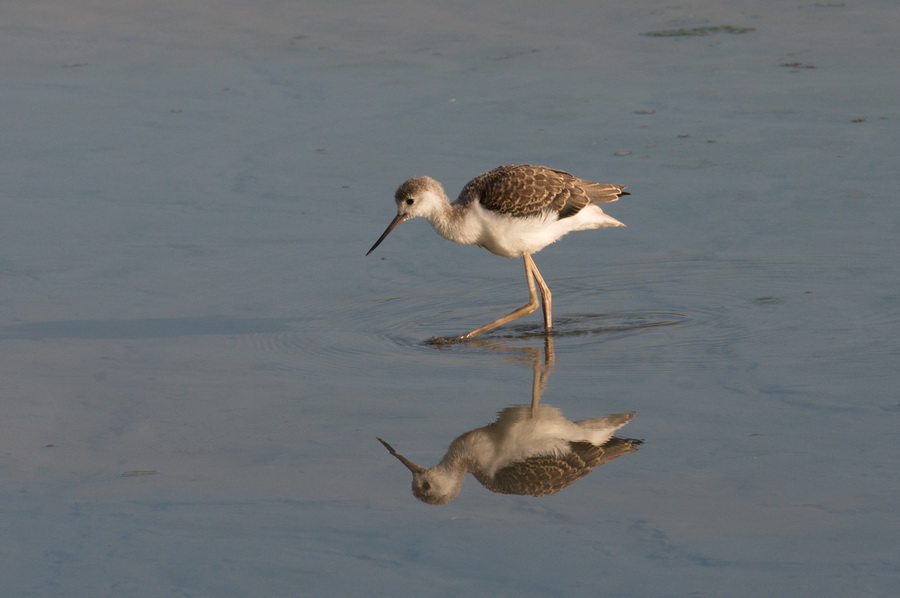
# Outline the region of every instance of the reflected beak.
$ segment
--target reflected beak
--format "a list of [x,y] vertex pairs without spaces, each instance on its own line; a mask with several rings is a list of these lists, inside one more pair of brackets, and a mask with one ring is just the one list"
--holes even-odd
[[[377,439],[381,442],[389,452],[392,455],[399,460],[413,473],[420,473],[426,470],[425,468],[418,466],[396,452],[392,446],[380,438]],[[388,232],[391,231],[389,227]]]
[[366,254],[367,257],[370,254],[375,250],[394,228],[407,219],[408,217],[405,215],[398,214],[391,222],[383,233],[371,248]]

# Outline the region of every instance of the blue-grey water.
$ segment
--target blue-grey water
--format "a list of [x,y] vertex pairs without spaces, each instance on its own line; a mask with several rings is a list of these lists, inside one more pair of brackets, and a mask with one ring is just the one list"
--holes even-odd
[[[0,158],[0,593],[5,596],[577,596],[887,596],[899,587],[900,278],[898,271],[900,117],[899,6],[891,1],[781,2],[495,2],[212,0],[32,0],[0,8],[2,95]],[[491,422],[500,409],[531,400],[532,353],[544,347],[537,313],[472,343],[436,348],[425,338],[463,333],[522,304],[527,294],[521,262],[440,240],[423,220],[403,224],[369,257],[362,256],[394,215],[393,189],[408,176],[430,174],[454,194],[473,176],[502,163],[544,163],[589,179],[628,185],[631,194],[606,209],[628,228],[574,233],[534,257],[553,291],[558,330],[544,401],[575,420],[637,410],[622,432],[646,443],[556,495],[541,499],[491,494],[470,478],[455,501],[438,508],[414,500],[408,472],[375,440],[379,435],[417,463],[435,464],[456,435]]]

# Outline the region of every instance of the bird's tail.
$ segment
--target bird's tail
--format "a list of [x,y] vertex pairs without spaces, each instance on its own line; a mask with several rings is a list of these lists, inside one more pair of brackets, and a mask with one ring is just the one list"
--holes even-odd
[[620,414],[612,414],[604,417],[582,420],[575,422],[578,425],[585,431],[589,441],[595,444],[602,444],[611,438],[614,432],[627,424],[634,416],[636,411]]
[[603,203],[615,201],[619,199],[620,195],[630,195],[623,190],[628,187],[624,185],[592,183],[583,187],[585,191],[588,195],[592,203]]

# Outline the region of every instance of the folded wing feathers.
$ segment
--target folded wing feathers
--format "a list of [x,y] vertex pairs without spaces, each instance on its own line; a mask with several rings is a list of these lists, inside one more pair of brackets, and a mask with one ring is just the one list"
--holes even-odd
[[466,203],[477,199],[484,208],[517,217],[536,215],[544,211],[556,211],[561,219],[573,216],[589,204],[610,202],[618,199],[626,186],[596,183],[578,178],[564,171],[539,166],[523,165],[500,166],[473,179],[463,190],[458,201]]

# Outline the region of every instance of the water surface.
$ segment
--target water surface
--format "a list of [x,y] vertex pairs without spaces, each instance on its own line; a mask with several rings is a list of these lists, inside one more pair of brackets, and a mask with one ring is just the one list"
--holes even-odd
[[[898,385],[897,167],[898,144],[896,3],[634,2],[618,8],[574,2],[528,2],[437,6],[420,2],[124,2],[43,0],[6,7],[0,42],[5,58],[0,237],[0,362],[2,366],[0,582],[4,595],[186,596],[421,595],[885,596],[897,587]],[[521,263],[443,241],[422,220],[405,223],[368,259],[363,255],[393,215],[392,192],[407,177],[429,173],[455,194],[469,178],[501,163],[543,163],[603,182],[627,184],[632,194],[607,209],[628,228],[575,233],[534,258],[554,293],[554,364],[543,397],[574,420],[637,410],[626,431],[646,444],[555,496],[540,499],[494,495],[472,482],[445,508],[419,504],[409,492],[409,475],[376,441],[381,435],[418,462],[435,463],[454,436],[492,421],[498,410],[531,400],[532,352],[544,346],[539,313],[493,332],[483,344],[435,347],[425,339],[467,331],[519,306],[527,298]],[[701,27],[752,28],[744,33],[654,37],[643,33]]]

